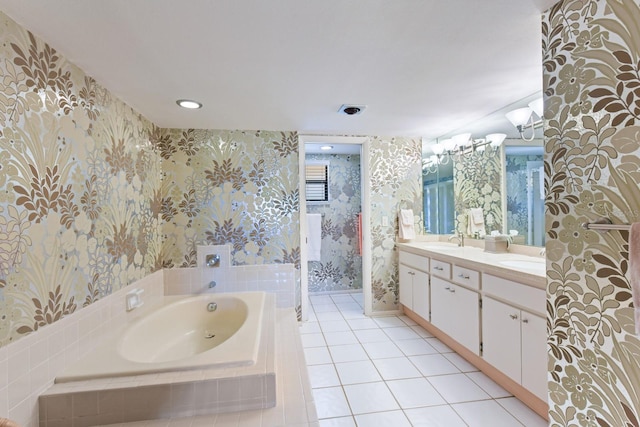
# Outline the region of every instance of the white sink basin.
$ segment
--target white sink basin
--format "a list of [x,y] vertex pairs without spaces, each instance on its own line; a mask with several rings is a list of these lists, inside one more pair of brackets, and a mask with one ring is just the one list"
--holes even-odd
[[499,265],[500,264],[506,267],[517,269],[537,270],[544,271],[546,267],[544,260],[539,261],[519,260],[507,260],[505,261],[499,261]]

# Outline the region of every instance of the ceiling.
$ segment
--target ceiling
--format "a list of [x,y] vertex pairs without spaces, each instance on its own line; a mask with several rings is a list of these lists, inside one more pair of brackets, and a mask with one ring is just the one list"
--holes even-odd
[[[433,138],[454,131],[516,101],[542,91],[541,14],[556,0],[347,0],[54,0],[0,0],[0,9],[44,40],[147,118],[161,127],[227,129],[294,130],[307,134],[391,135]],[[336,112],[345,102],[368,106],[362,114],[350,117]],[[193,98],[205,104],[201,110],[181,110],[174,102],[179,98]]]

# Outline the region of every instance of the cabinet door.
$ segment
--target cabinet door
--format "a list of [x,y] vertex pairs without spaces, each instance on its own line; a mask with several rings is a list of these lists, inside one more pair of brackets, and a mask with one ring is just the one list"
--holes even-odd
[[400,263],[399,268],[399,302],[403,305],[412,310],[413,310],[413,278],[415,274],[413,270],[405,265]]
[[479,293],[451,284],[450,294],[453,298],[453,304],[451,308],[451,314],[454,316],[452,322],[454,326],[452,337],[461,344],[476,354],[480,355],[480,324],[479,301]]
[[522,385],[543,400],[547,401],[547,359],[548,357],[546,345],[546,320],[542,317],[530,314],[526,312],[522,312],[522,321],[521,325],[522,337]]
[[452,285],[448,282],[437,277],[431,276],[431,323],[445,333],[450,334],[452,329],[450,324],[451,318],[451,311],[452,299],[449,291]]
[[482,318],[483,342],[483,356],[486,361],[510,377],[516,382],[521,383],[521,351],[520,310],[485,296],[483,301]]
[[429,274],[416,270],[413,279],[413,311],[425,320],[430,321],[430,316],[429,314],[430,308]]

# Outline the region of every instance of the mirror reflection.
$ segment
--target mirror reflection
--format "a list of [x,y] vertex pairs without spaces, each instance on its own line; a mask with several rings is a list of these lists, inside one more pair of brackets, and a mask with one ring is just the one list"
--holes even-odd
[[[424,222],[426,232],[434,234],[464,233],[468,237],[481,238],[488,233],[511,234],[514,243],[544,247],[544,183],[542,133],[539,106],[536,101],[540,95],[534,94],[495,113],[480,121],[483,125],[474,124],[467,128],[478,134],[489,133],[485,138],[477,139],[470,134],[446,135],[436,141],[423,141],[423,158]],[[509,123],[505,117],[505,112],[517,108],[521,109],[521,103],[537,106],[530,109],[529,118],[521,118],[519,124]],[[501,134],[489,132],[506,132]]]

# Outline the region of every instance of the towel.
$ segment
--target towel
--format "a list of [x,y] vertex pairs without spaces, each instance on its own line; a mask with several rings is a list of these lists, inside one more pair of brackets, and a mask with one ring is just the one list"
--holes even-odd
[[629,235],[629,263],[628,267],[629,271],[629,278],[632,294],[632,299],[634,307],[635,329],[636,335],[640,335],[640,222],[636,222],[631,225]]
[[406,240],[415,238],[414,215],[412,209],[401,209],[399,215],[399,237]]
[[308,256],[308,261],[321,261],[321,251],[322,229],[322,214],[307,214],[308,234],[307,242]]
[[467,230],[467,234],[471,236],[475,236],[476,234],[481,237],[486,235],[484,219],[484,214],[482,208],[471,208],[468,212]]

